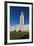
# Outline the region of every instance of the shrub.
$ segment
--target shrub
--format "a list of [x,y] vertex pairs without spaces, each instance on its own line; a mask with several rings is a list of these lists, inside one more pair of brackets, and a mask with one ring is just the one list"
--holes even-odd
[[21,32],[21,30],[18,31]]

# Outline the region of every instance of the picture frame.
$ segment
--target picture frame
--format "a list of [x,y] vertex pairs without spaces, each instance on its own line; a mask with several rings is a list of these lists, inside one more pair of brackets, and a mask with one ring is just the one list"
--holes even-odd
[[[4,15],[6,16],[4,17],[4,22],[6,23],[4,24],[5,26],[4,26],[5,31],[4,31],[4,43],[6,45],[7,44],[7,45],[11,45],[11,44],[25,44],[25,43],[27,44],[27,43],[33,43],[33,3],[29,3],[29,2],[10,2],[10,1],[5,1],[5,3],[4,3]],[[25,31],[26,28],[28,31],[26,31],[27,33],[25,33],[23,34],[22,32],[22,30]],[[14,26],[17,25],[19,22],[20,21],[20,24],[18,26],[15,27]],[[24,15],[22,19],[22,16],[19,15]],[[19,19],[18,16],[21,18]],[[25,23],[27,26],[25,26]],[[19,31],[16,31],[18,29]],[[14,28],[12,29],[13,26]],[[13,35],[14,33],[15,35]],[[18,34],[17,36],[16,34]],[[21,36],[19,37],[19,35]],[[23,37],[23,35],[25,36]],[[14,32],[17,32],[17,33]],[[23,20],[23,19],[25,19]],[[20,20],[18,21],[18,20]],[[15,23],[17,23],[15,24]],[[21,29],[21,28],[23,28]],[[28,34],[26,35],[26,34]],[[27,36],[28,35],[28,37]],[[22,22],[23,21],[23,22]],[[22,25],[23,24],[23,25]],[[28,25],[27,24],[28,24]],[[14,29],[15,29],[15,30]],[[14,30],[14,31],[13,30]],[[22,34],[22,35],[21,35]],[[24,34],[25,34],[25,35]],[[26,36],[26,37],[25,37]]]

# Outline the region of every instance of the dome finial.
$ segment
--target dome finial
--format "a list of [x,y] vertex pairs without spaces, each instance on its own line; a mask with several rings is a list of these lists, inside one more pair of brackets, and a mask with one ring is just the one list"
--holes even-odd
[[23,15],[23,11],[21,11],[21,15]]

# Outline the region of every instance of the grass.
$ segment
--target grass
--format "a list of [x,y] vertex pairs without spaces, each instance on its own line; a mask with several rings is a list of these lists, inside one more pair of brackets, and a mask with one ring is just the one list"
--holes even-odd
[[29,39],[29,32],[28,31],[24,32],[26,31],[18,32],[14,31],[16,32],[10,32],[10,40],[13,39]]

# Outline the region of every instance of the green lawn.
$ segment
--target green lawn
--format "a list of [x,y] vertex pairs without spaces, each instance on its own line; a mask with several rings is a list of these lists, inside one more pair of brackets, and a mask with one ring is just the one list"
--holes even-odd
[[28,31],[24,32],[26,31],[18,32],[14,31],[16,32],[10,32],[10,40],[13,39],[29,39],[29,32]]

